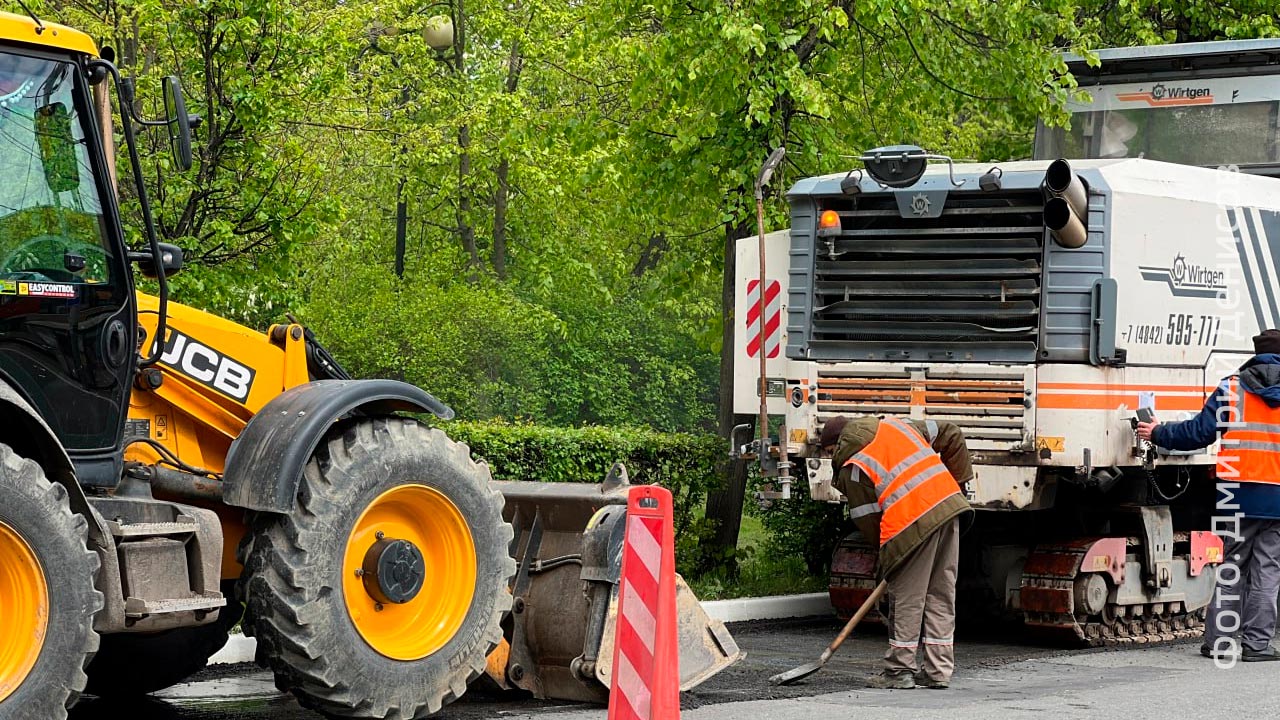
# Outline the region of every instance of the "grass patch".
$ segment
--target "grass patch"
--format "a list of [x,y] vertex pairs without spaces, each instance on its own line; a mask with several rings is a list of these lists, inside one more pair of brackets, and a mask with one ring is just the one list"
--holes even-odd
[[759,518],[744,514],[739,536],[739,572],[736,578],[723,571],[711,573],[688,580],[699,600],[710,600],[804,593],[826,591],[828,578],[811,576],[800,557],[774,557],[767,549],[769,534]]
[[825,591],[827,587],[827,579],[813,576],[808,573],[804,563],[800,558],[775,559],[764,557],[749,557],[741,563],[738,578],[732,578],[723,572],[708,573],[689,582],[699,600],[711,600],[818,592]]
[[764,547],[768,536],[768,532],[759,517],[744,514],[740,527],[738,545],[739,550],[757,551]]

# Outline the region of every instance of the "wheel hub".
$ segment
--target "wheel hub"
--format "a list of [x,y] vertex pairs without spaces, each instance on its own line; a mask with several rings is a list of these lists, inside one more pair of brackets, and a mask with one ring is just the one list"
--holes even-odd
[[0,521],[0,607],[4,608],[0,615],[0,701],[5,700],[22,684],[34,666],[44,643],[50,610],[48,587],[37,557],[29,544],[11,527]]
[[[412,661],[422,659],[442,649],[463,625],[472,605],[478,573],[476,547],[465,516],[442,491],[424,485],[408,484],[395,486],[372,500],[356,520],[346,543],[342,572],[343,595],[348,615],[359,633],[372,649],[393,660]],[[430,591],[422,591],[426,577],[433,579]]]
[[395,604],[407,603],[417,596],[423,586],[425,577],[425,564],[423,554],[411,541],[381,537],[370,547],[364,558],[362,578],[366,592],[380,603]]

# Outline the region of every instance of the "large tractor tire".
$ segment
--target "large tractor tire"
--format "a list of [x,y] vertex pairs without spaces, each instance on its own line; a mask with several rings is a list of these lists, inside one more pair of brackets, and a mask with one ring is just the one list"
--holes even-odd
[[503,497],[491,487],[488,468],[471,460],[467,446],[453,442],[442,432],[401,417],[357,420],[329,437],[305,468],[293,514],[267,519],[244,546],[246,626],[258,639],[258,661],[273,669],[279,689],[293,693],[303,705],[331,716],[404,720],[426,717],[463,694],[469,682],[484,672],[487,654],[502,638],[500,622],[512,603],[507,586],[516,566],[507,553],[513,530],[502,518]]
[[[87,668],[88,682],[85,692],[103,698],[131,698],[151,693],[177,684],[205,668],[210,658],[226,645],[230,631],[241,618],[243,606],[230,600],[214,622],[207,625],[175,629],[156,633],[117,633],[103,637],[100,648]],[[228,596],[232,588],[231,583],[224,583],[223,594]]]
[[93,629],[93,618],[103,605],[103,596],[94,588],[100,558],[87,547],[87,520],[70,510],[67,488],[49,481],[39,465],[15,454],[8,446],[0,445],[0,718],[7,720],[58,720],[66,717],[67,709],[76,702],[86,683],[85,667],[98,646],[99,637]]

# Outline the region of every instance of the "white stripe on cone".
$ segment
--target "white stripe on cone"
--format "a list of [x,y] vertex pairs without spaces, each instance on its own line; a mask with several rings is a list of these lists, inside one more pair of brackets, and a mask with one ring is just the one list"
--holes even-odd
[[623,697],[630,705],[637,716],[641,718],[650,718],[651,692],[627,657],[625,653],[619,653],[617,673],[617,686]]
[[660,576],[662,550],[659,542],[643,521],[630,523],[628,543],[634,551],[636,557],[640,559],[646,569],[657,583]]
[[656,635],[656,621],[653,613],[647,605],[640,597],[633,585],[629,581],[623,580],[623,614],[652,656]]

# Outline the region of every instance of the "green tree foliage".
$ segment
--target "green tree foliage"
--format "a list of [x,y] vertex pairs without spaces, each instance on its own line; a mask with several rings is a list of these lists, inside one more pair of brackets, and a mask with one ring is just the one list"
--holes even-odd
[[[114,48],[123,73],[137,79],[139,113],[160,116],[160,77],[180,75],[191,112],[201,115],[193,170],[174,168],[162,130],[142,131],[146,178],[162,238],[187,248],[189,268],[174,280],[174,298],[261,328],[291,312],[309,324],[355,374],[403,378],[436,392],[466,417],[524,419],[558,425],[634,423],[669,430],[724,430],[731,423],[733,247],[754,229],[753,178],[771,148],[784,145],[789,153],[764,201],[770,230],[787,224],[784,191],[797,178],[850,168],[848,156],[878,145],[909,142],[962,159],[995,160],[1027,156],[1036,118],[1061,123],[1073,84],[1058,53],[1104,46],[1280,35],[1272,2],[1197,0],[950,0],[757,0],[625,0],[566,3],[549,0],[381,0],[339,4],[299,0],[44,0],[33,7],[46,17],[82,28]],[[444,52],[428,48],[420,32],[440,14],[451,17],[457,42]],[[142,240],[137,200],[126,177],[120,184],[131,243]],[[396,273],[397,226],[404,227],[404,272]]]
[[[43,1],[36,11],[86,30],[115,50],[122,72],[137,79],[140,113],[159,116],[159,78],[173,72],[183,79],[190,111],[200,115],[194,170],[177,172],[160,131],[143,131],[146,171],[162,238],[185,246],[191,270],[175,279],[176,297],[261,326],[292,310],[314,319],[342,356],[361,372],[392,372],[433,387],[535,380],[560,387],[479,392],[474,412],[581,423],[626,417],[665,426],[706,426],[711,413],[674,411],[669,398],[706,400],[715,389],[713,352],[723,347],[725,248],[752,228],[751,181],[764,154],[779,143],[790,151],[766,205],[771,228],[786,223],[780,191],[799,176],[847,168],[844,156],[881,143],[912,142],[959,157],[995,159],[1025,155],[1035,117],[1057,118],[1071,85],[1057,51],[1105,45],[1275,35],[1276,19],[1267,3],[1169,2],[1165,0],[1039,0],[1027,3],[814,0],[738,3],[710,0],[557,4],[548,0],[422,2],[401,0],[332,5],[305,0]],[[428,48],[419,32],[439,13],[451,16],[458,42],[443,53]],[[393,279],[396,208],[404,201],[408,269],[403,280]],[[395,362],[375,359],[406,326],[417,326]],[[140,240],[136,198],[122,182],[132,241]],[[475,359],[524,346],[527,358]],[[556,400],[516,401],[535,391]],[[436,312],[427,325],[411,309]],[[385,341],[369,342],[376,326]]]
[[1264,0],[1246,0],[1242,2],[1221,2],[1213,0],[1095,0],[1081,4],[1080,16],[1083,28],[1095,37],[1098,46],[1117,46],[1177,43],[1280,36],[1280,20],[1277,16],[1275,4]]
[[401,281],[380,266],[368,266],[350,254],[347,259],[315,272],[308,319],[331,338],[341,360],[362,375],[405,379],[422,384],[467,418],[503,417],[555,424],[645,424],[662,429],[708,426],[714,405],[708,391],[715,369],[712,356],[688,342],[674,325],[664,332],[662,315],[634,300],[605,303],[563,304],[554,312],[496,281],[443,283],[425,282],[413,274]]
[[[161,239],[184,247],[191,272],[174,283],[193,302],[257,324],[275,317],[299,299],[281,280],[291,279],[291,254],[300,244],[322,238],[346,207],[331,181],[335,171],[326,154],[317,152],[333,122],[331,99],[346,92],[347,76],[341,62],[355,12],[340,6],[282,0],[208,0],[165,3],[148,0],[107,0],[98,4],[49,0],[40,10],[92,34],[102,46],[113,47],[121,73],[137,82],[136,111],[151,119],[164,116],[159,80],[170,73],[181,77],[190,114],[200,115],[193,170],[180,173],[170,155],[165,131],[143,131],[144,170]],[[131,244],[141,243],[141,215],[130,181],[120,182]],[[118,167],[128,175],[123,154]]]

